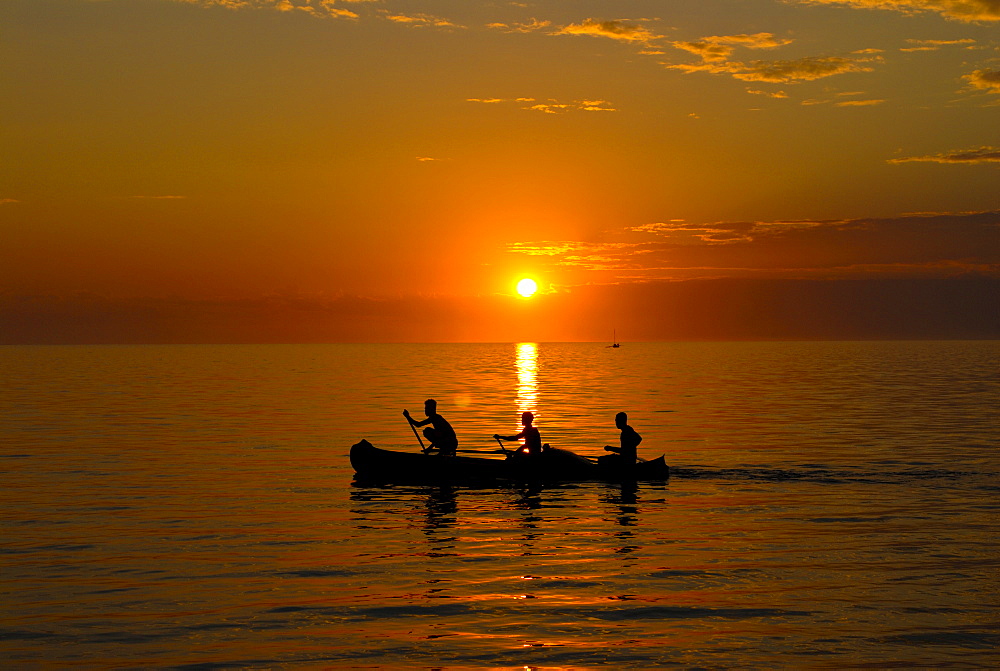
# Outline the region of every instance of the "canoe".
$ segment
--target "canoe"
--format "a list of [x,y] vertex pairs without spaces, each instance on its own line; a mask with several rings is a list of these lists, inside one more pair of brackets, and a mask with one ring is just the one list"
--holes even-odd
[[597,463],[570,451],[551,447],[538,458],[531,458],[519,453],[505,459],[462,456],[443,457],[439,455],[413,452],[403,452],[381,449],[363,439],[351,448],[350,459],[359,480],[383,482],[457,481],[476,482],[506,480],[578,481],[593,480],[621,481],[626,480],[666,480],[669,476],[669,469],[662,456],[648,461],[642,460],[631,468],[614,468],[605,463]]
[[638,457],[636,464],[626,467],[615,465],[613,455],[606,455],[598,459],[597,464],[600,474],[600,479],[612,481],[636,481],[643,480],[648,481],[665,480],[669,478],[669,467],[666,463],[663,454],[649,461]]

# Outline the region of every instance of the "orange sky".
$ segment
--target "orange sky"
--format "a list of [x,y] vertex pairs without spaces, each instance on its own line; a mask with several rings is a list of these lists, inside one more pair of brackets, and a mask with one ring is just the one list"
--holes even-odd
[[[995,297],[1000,270],[1000,12],[991,0],[779,0],[485,3],[448,0],[8,0],[0,5],[3,160],[0,169],[0,342],[206,342],[609,339],[613,323],[625,339],[785,337],[1000,337]],[[515,282],[526,275],[538,280],[544,291],[528,301],[514,297]]]

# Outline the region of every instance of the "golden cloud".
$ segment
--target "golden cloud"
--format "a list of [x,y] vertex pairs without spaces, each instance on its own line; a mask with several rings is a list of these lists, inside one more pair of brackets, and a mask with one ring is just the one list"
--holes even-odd
[[929,213],[881,219],[813,220],[719,222],[702,224],[671,221],[634,226],[621,232],[643,237],[635,242],[566,241],[519,243],[509,245],[507,251],[547,257],[545,263],[573,270],[605,271],[620,281],[720,276],[797,277],[951,276],[972,275],[1000,276],[1000,254],[996,234],[1000,221],[1000,212],[973,212],[969,213]]
[[655,34],[643,27],[628,23],[622,20],[601,20],[589,18],[578,24],[570,24],[550,33],[554,35],[586,35],[598,37],[604,37],[621,41],[646,43],[663,37]]
[[896,164],[911,162],[930,162],[947,164],[958,163],[976,164],[981,163],[1000,163],[1000,148],[994,148],[990,146],[984,146],[976,149],[953,151],[935,155],[919,156],[888,160],[889,163]]
[[556,114],[569,111],[602,112],[612,112],[617,111],[609,101],[597,99],[587,99],[574,101],[566,103],[553,99],[549,99],[545,101],[539,101],[534,98],[524,97],[515,99],[493,98],[467,98],[467,102],[475,102],[487,104],[512,103],[524,105],[522,109],[551,114]]
[[241,9],[269,9],[284,12],[298,11],[318,17],[327,17],[353,19],[359,18],[358,14],[349,10],[336,6],[342,3],[352,3],[371,2],[376,0],[175,0],[175,1],[198,5],[205,7],[219,7],[236,10]]
[[874,69],[864,64],[870,60],[855,60],[839,57],[826,57],[824,58],[808,58],[784,61],[758,61],[746,66],[737,63],[738,68],[732,74],[735,78],[748,81],[783,82],[810,81],[848,72],[869,72]]
[[161,200],[177,200],[186,199],[188,196],[178,195],[160,195],[156,196],[140,195],[136,195],[129,198],[136,199]]
[[580,252],[589,248],[589,243],[568,241],[544,241],[532,243],[516,242],[508,244],[508,251],[522,253],[531,256],[557,256]]
[[866,9],[892,10],[908,14],[931,12],[937,13],[947,18],[965,22],[988,22],[1000,20],[1000,3],[996,0],[798,0],[802,4],[821,4],[842,5]]
[[694,54],[700,57],[706,62],[726,61],[734,49],[732,46],[704,41],[696,41],[694,42],[674,42],[673,44],[676,48],[684,50]]
[[777,91],[773,92],[754,89],[746,88],[747,92],[751,94],[758,95],[762,95],[778,99],[784,99],[789,97],[784,91]]
[[665,65],[670,69],[680,70],[687,73],[698,72],[707,72],[713,74],[728,74],[739,80],[778,83],[791,83],[816,80],[840,74],[855,72],[869,72],[874,69],[867,64],[876,59],[852,59],[841,57],[824,57],[777,61],[757,61],[750,63],[731,61],[718,63],[706,62],[698,64],[687,64]]
[[776,38],[770,33],[756,33],[706,37],[696,41],[681,41],[671,43],[674,47],[695,54],[701,58],[701,63],[670,64],[664,63],[665,67],[689,73],[696,72],[705,72],[713,74],[727,74],[739,80],[778,83],[790,83],[814,80],[848,72],[872,71],[871,67],[866,64],[882,58],[869,52],[854,54],[854,58],[840,57],[817,57],[788,60],[742,62],[728,59],[736,48],[759,49],[772,49],[790,44],[793,40]]
[[[231,9],[238,9],[263,6],[263,2],[251,0],[176,0],[183,3],[200,5],[208,7],[215,6]],[[277,0],[273,2],[265,3],[273,7]]]
[[554,114],[565,111],[571,107],[567,104],[549,103],[540,103],[524,108],[530,110],[537,111],[549,114]]
[[486,27],[508,33],[526,33],[535,32],[547,29],[551,26],[551,21],[543,21],[533,18],[529,22],[508,24],[504,23],[490,23]]
[[806,221],[748,222],[719,222],[708,224],[687,223],[682,220],[672,220],[668,222],[660,222],[625,228],[629,232],[650,234],[673,244],[729,244],[748,241],[765,236],[794,229],[815,227],[828,222]]
[[611,111],[609,112],[617,111],[613,106],[612,108],[610,102],[602,100],[582,100],[577,102],[578,108],[582,111]]
[[867,100],[852,100],[839,102],[834,105],[840,107],[863,106],[873,106],[885,103],[886,101],[882,99],[871,99]]
[[966,75],[963,78],[969,81],[973,88],[985,90],[991,93],[1000,93],[1000,70],[983,70],[975,70],[972,74]]
[[699,56],[706,62],[718,62],[727,60],[736,47],[741,47],[751,49],[768,49],[788,45],[793,41],[789,39],[777,39],[770,33],[757,33],[755,34],[742,34],[723,36],[709,36],[696,41],[682,41],[674,42],[673,46]]
[[713,36],[702,38],[702,41],[711,43],[722,44],[730,44],[752,49],[761,49],[774,48],[787,45],[792,43],[792,39],[777,39],[770,33],[762,33],[752,34],[740,34],[724,36]]
[[912,47],[901,48],[900,51],[906,52],[925,51],[937,51],[946,46],[962,46],[967,49],[974,48],[970,45],[976,44],[976,40],[972,39],[942,40],[931,40],[907,39],[906,42],[913,45]]
[[384,18],[392,22],[399,23],[419,28],[425,27],[448,28],[460,28],[464,27],[456,24],[447,19],[427,14],[421,13],[409,15],[403,14],[393,14],[383,10],[381,13]]

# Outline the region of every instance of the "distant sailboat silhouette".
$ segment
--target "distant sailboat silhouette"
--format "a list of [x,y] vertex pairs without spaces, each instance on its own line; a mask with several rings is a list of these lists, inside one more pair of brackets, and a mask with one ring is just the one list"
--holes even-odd
[[618,348],[620,347],[620,343],[618,343],[616,336],[616,332],[617,331],[613,330],[613,344],[609,346],[606,347],[611,348]]

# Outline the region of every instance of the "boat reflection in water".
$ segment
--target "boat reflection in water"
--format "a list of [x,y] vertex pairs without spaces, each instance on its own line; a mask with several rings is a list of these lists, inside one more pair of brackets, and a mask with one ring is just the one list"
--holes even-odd
[[601,502],[606,506],[608,521],[612,521],[621,528],[611,534],[615,546],[613,551],[616,556],[627,556],[641,549],[636,538],[635,531],[631,528],[638,525],[639,515],[638,483],[632,482],[615,486],[609,484],[601,497]]
[[425,520],[424,529],[445,529],[455,526],[457,519],[456,487],[443,483],[440,487],[427,487],[427,496],[424,502],[425,510]]

